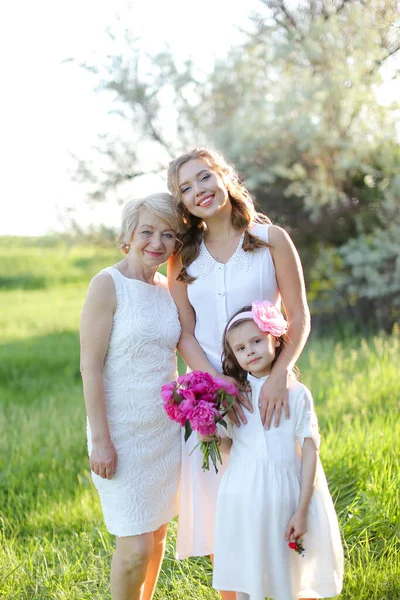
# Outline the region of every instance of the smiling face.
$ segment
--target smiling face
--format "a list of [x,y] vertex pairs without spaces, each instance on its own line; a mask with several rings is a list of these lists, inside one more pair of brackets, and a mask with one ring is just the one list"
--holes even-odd
[[156,267],[167,261],[174,251],[176,240],[176,233],[167,222],[159,217],[146,207],[140,211],[138,223],[134,231],[130,244],[129,254],[134,256],[143,264],[150,267]]
[[231,212],[231,206],[227,188],[222,178],[217,172],[210,169],[206,162],[200,159],[191,159],[179,167],[178,176],[178,181],[182,202],[187,209],[191,214],[206,220],[224,212]]
[[270,373],[271,369],[271,364],[276,356],[276,349],[280,344],[280,340],[276,338],[271,334],[262,332],[252,319],[239,324],[228,333],[227,339],[236,359],[241,367],[246,371],[257,377],[262,377]]

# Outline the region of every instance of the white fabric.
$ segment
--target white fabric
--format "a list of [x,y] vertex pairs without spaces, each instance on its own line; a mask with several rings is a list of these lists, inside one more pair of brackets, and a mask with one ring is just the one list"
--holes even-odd
[[[275,275],[275,269],[269,248],[260,248],[253,252],[245,252],[242,247],[243,239],[242,235],[236,251],[225,265],[214,260],[203,242],[200,248],[199,256],[187,269],[188,274],[197,278],[194,282],[188,285],[188,296],[196,314],[195,335],[211,364],[221,373],[222,335],[227,322],[236,311],[256,300],[269,300],[280,308],[280,297]],[[181,487],[177,541],[177,558],[213,554],[214,524],[218,486],[228,461],[228,455],[223,456],[223,464],[217,475],[212,467],[209,472],[203,472],[201,465],[201,451],[197,449],[189,456],[197,442],[196,436],[192,434],[187,443],[182,443],[182,460]],[[255,235],[268,242],[268,224],[256,224],[252,230]]]
[[[92,473],[94,483],[99,493],[107,529],[116,536],[129,536],[154,531],[172,519],[178,513],[178,489],[181,455],[180,426],[169,419],[164,411],[160,394],[161,386],[177,377],[175,349],[180,336],[180,325],[176,307],[168,290],[165,276],[156,273],[156,286],[124,277],[117,269],[110,267],[105,270],[113,279],[116,288],[117,304],[104,369],[104,380],[108,421],[112,439],[118,455],[118,463],[116,472],[111,480],[104,479]],[[88,441],[89,455],[91,450],[91,433],[88,425]]]
[[[301,477],[301,446],[305,438],[312,438],[318,448],[320,439],[311,394],[305,386],[297,382],[292,382],[289,389],[290,420],[282,419],[279,428],[264,429],[258,410],[251,413],[245,410],[248,422],[245,426],[229,428],[228,433],[233,439],[228,467],[221,481],[218,497],[216,518],[213,586],[220,590],[231,590],[249,594],[251,600],[264,600],[266,596],[278,600],[333,597],[341,592],[343,575],[343,552],[337,518],[322,467],[318,460],[317,480],[308,514],[308,530],[304,537],[305,556],[300,556],[288,547],[285,535],[287,525],[298,506]],[[253,405],[257,406],[260,389],[266,378],[257,379],[249,375]]]

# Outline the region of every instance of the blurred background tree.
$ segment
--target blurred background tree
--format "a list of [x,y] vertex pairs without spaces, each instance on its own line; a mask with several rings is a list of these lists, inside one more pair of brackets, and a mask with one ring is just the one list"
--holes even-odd
[[235,164],[261,209],[290,233],[301,255],[315,324],[329,322],[339,323],[349,316],[354,324],[391,328],[400,315],[400,197],[399,104],[377,101],[387,71],[393,79],[399,76],[393,59],[400,48],[399,3],[392,0],[309,0],[295,3],[273,0],[260,0],[259,9],[244,26],[244,43],[228,50],[225,58],[217,62],[212,73],[200,73],[190,61],[179,65],[168,50],[153,57],[141,54],[135,37],[124,31],[124,47],[101,66],[84,65],[98,76],[101,88],[114,94],[115,113],[122,119],[119,139],[102,138],[99,150],[103,162],[96,172],[90,164],[80,162],[78,176],[92,184],[91,199],[100,200],[110,193],[120,193],[125,183],[144,173],[141,157],[144,148],[154,156],[154,172],[164,170],[169,160],[179,152],[199,144],[212,145]]

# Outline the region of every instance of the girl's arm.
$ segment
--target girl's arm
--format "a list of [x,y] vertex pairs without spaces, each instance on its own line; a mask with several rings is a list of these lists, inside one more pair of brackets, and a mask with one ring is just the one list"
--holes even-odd
[[[169,289],[177,307],[182,330],[181,337],[178,344],[178,351],[182,358],[189,367],[191,369],[210,373],[214,377],[224,377],[211,364],[206,357],[200,345],[194,336],[195,324],[195,313],[192,306],[189,301],[187,291],[187,283],[175,280],[181,269],[181,261],[179,256],[172,256],[168,262],[168,283]],[[239,403],[235,401],[234,410],[231,417],[238,426],[239,424],[238,416],[244,424],[248,422]],[[242,404],[252,412],[252,406],[246,396],[242,395],[241,400]],[[231,378],[226,378],[236,384]],[[204,301],[210,301],[207,297]]]
[[117,454],[111,438],[107,417],[103,375],[104,362],[108,347],[112,326],[113,316],[116,306],[116,297],[115,288],[112,278],[107,274],[99,274],[91,281],[82,312],[80,331],[81,355],[80,367],[82,376],[85,402],[92,438],[92,449],[90,457],[90,467],[92,471],[101,477],[111,479],[117,467]]
[[273,412],[275,411],[275,426],[279,425],[281,410],[283,405],[286,417],[289,418],[289,407],[287,397],[287,391],[289,375],[307,340],[310,330],[310,316],[306,296],[305,285],[301,262],[296,249],[290,237],[282,228],[275,226],[269,226],[269,242],[271,246],[270,250],[274,262],[277,282],[288,324],[287,337],[288,341],[273,367],[270,376],[262,386],[259,399],[261,419],[266,428],[270,427]]
[[286,532],[286,539],[288,540],[292,537],[296,539],[307,533],[307,519],[308,511],[314,488],[316,476],[318,450],[312,438],[305,438],[302,450],[302,464],[301,489],[298,509],[291,518],[288,524]]

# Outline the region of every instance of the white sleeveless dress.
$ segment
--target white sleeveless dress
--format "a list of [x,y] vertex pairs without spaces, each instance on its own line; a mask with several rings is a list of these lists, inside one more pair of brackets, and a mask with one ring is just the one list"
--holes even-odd
[[[226,324],[231,315],[244,306],[249,305],[255,300],[269,300],[280,308],[280,296],[276,280],[274,264],[269,248],[260,248],[253,252],[245,252],[242,247],[243,234],[236,251],[226,264],[218,263],[211,255],[202,241],[198,258],[187,268],[188,274],[197,278],[194,282],[188,285],[188,296],[196,314],[195,336],[211,364],[221,373],[222,336]],[[203,473],[201,465],[201,451],[197,449],[189,456],[198,442],[197,436],[193,434],[186,443],[182,442],[182,462],[180,499],[176,554],[178,558],[182,558],[212,554],[214,550],[214,526],[218,488],[222,476],[228,463],[229,455],[223,455],[223,464],[217,475],[212,467]],[[250,232],[267,242],[269,225],[256,223]]]
[[[117,536],[130,536],[154,531],[172,519],[178,512],[178,494],[181,454],[180,426],[169,419],[164,411],[160,394],[161,386],[177,377],[176,348],[181,332],[177,309],[167,287],[166,278],[157,272],[154,286],[139,280],[125,278],[114,266],[104,270],[113,278],[116,290],[117,302],[103,375],[105,390],[107,414],[111,436],[118,455],[117,469],[111,480],[103,479],[92,472],[92,477],[99,494],[106,525],[109,532]],[[89,456],[91,451],[91,434],[89,424],[87,429]]]

